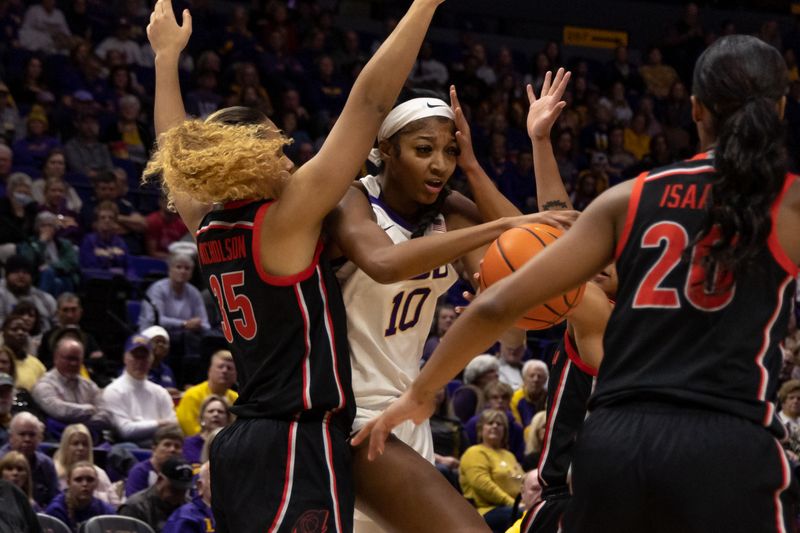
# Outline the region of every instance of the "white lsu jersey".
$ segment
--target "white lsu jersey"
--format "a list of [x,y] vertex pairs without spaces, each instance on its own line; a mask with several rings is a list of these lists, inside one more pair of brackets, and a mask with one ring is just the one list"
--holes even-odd
[[[350,344],[353,389],[358,409],[373,411],[383,410],[406,390],[419,372],[420,359],[435,313],[437,299],[457,280],[454,268],[448,264],[411,279],[389,284],[379,284],[349,260],[337,272],[347,313],[348,336]],[[378,224],[396,244],[409,240],[414,229],[380,200],[381,187],[376,177],[366,176],[360,180],[366,189]],[[426,230],[426,234],[447,231],[441,213]]]

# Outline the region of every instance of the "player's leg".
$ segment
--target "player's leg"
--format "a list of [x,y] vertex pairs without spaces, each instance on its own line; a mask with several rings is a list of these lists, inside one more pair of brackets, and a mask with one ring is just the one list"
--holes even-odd
[[[288,456],[289,422],[258,419],[239,419],[216,436],[212,444],[210,454],[211,462],[210,469],[212,488],[212,510],[217,522],[216,531],[220,533],[230,533],[268,530],[279,510],[284,490],[286,466]],[[253,441],[258,432],[263,432],[262,450],[270,450],[270,453],[252,453],[255,447]]]
[[573,464],[573,496],[565,515],[564,532],[598,532],[705,533],[713,530],[731,533],[792,531],[787,525],[781,496],[790,482],[790,472],[786,458],[778,443],[765,429],[739,417],[711,411],[653,403],[597,409],[588,419],[576,445]]
[[489,529],[481,516],[447,481],[436,468],[403,442],[393,436],[387,441],[384,453],[372,462],[367,459],[368,441],[354,450],[354,478],[357,489],[357,506],[386,532],[431,533],[451,532],[468,533],[487,533]]
[[221,533],[247,533],[311,531],[308,527],[315,524],[331,533],[350,533],[352,529],[353,495],[349,446],[344,433],[321,422],[292,422],[263,419],[240,419],[217,436],[212,446],[212,507],[216,517],[218,511],[223,518],[222,529],[216,528]]
[[619,413],[620,409],[600,409],[591,413],[581,430],[574,449],[572,468],[572,494],[563,518],[563,532],[622,533],[648,531],[646,500],[646,488],[641,474],[643,467],[641,453],[641,419],[626,414]]
[[541,502],[526,513],[521,526],[521,533],[556,533],[561,529],[563,515],[569,501],[569,497],[561,497],[547,499]]
[[353,531],[354,492],[352,474],[352,453],[347,433],[335,426],[326,422],[304,422],[299,425],[298,444],[295,466],[296,474],[296,483],[292,488],[292,496],[288,504],[283,526],[275,531],[282,533],[325,531],[331,533],[349,533]]
[[658,462],[652,455],[651,486],[652,495],[650,509],[657,527],[650,530],[660,532],[677,531],[694,532],[723,531],[727,533],[766,532],[782,532],[793,531],[786,519],[786,510],[781,496],[791,483],[791,470],[784,451],[778,442],[766,429],[740,417],[716,412],[682,408],[670,417],[662,416],[652,424],[652,441],[658,445]]

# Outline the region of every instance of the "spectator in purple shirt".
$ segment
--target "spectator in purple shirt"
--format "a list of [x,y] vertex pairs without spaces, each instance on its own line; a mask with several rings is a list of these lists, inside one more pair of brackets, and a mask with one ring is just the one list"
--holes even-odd
[[128,267],[128,249],[123,239],[115,232],[119,211],[116,205],[108,201],[103,201],[95,209],[95,222],[94,227],[95,231],[85,236],[80,248],[80,264],[83,269],[99,269],[111,271],[120,274],[124,274]]
[[163,529],[163,533],[204,533],[215,530],[215,521],[211,507],[211,488],[209,468],[209,462],[202,464],[196,484],[196,495],[190,502],[183,505],[173,512]]
[[38,105],[34,105],[26,120],[27,126],[27,136],[14,143],[13,148],[14,156],[16,164],[40,168],[43,164],[47,156],[53,149],[57,148],[61,145],[56,138],[47,135],[47,131],[49,124],[47,116],[44,109]]
[[68,485],[66,490],[54,498],[45,510],[45,514],[55,517],[65,523],[72,531],[77,532],[80,524],[95,516],[115,514],[115,510],[113,506],[93,496],[98,483],[98,479],[94,465],[87,461],[79,461],[71,466],[67,475]]
[[184,437],[182,432],[177,425],[159,427],[154,436],[153,452],[150,458],[141,461],[132,467],[125,484],[125,495],[128,496],[145,489],[155,484],[162,467],[167,459],[174,456],[181,456],[183,451]]
[[211,395],[204,400],[200,407],[200,425],[201,429],[199,433],[185,439],[183,450],[183,455],[190,463],[197,464],[201,462],[202,451],[211,433],[218,429],[226,426],[233,422],[234,415],[230,411],[230,405],[224,397],[217,395]]

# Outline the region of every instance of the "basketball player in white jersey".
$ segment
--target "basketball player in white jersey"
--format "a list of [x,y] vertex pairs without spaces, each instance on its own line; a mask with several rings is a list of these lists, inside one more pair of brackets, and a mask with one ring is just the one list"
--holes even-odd
[[[561,212],[523,216],[501,195],[480,168],[473,155],[466,121],[444,101],[431,95],[414,97],[396,106],[381,126],[378,137],[379,147],[371,158],[382,166],[378,176],[368,176],[357,181],[327,221],[326,229],[341,253],[344,264],[338,272],[347,313],[354,391],[357,407],[355,430],[401,395],[417,375],[424,344],[435,313],[436,301],[457,278],[453,267],[448,263],[461,257],[468,272],[476,272],[482,248],[507,229],[523,223],[541,222],[568,227],[575,214]],[[374,463],[366,461],[366,449],[355,450],[354,467],[357,491],[356,533],[373,533],[388,527],[397,531],[429,532],[454,531],[488,531],[486,524],[431,464],[434,458],[430,428],[427,422],[418,426],[410,423],[398,427],[383,456]],[[465,197],[445,189],[458,161],[465,171],[478,200],[477,206]],[[495,221],[478,225],[484,218]],[[458,122],[459,143],[455,137]],[[454,108],[458,104],[453,91]]]

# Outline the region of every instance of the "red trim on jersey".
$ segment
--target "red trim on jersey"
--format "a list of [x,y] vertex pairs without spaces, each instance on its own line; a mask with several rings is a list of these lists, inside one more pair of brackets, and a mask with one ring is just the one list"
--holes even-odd
[[520,531],[524,533],[528,531],[534,522],[536,517],[546,503],[546,500],[542,500],[526,514],[520,527]]
[[648,175],[645,181],[654,181],[666,177],[677,175],[691,175],[711,172],[715,172],[715,167],[709,165],[691,168],[682,168],[672,169]]
[[556,414],[559,408],[565,387],[565,384],[569,369],[571,365],[571,360],[567,360],[560,375],[553,403],[546,420],[545,433],[543,440],[544,444],[537,467],[539,472],[539,479],[542,486],[548,485],[541,475],[542,467],[546,461],[549,454],[551,442],[551,436],[552,425],[554,422]]
[[598,373],[598,370],[592,367],[582,360],[579,353],[570,336],[567,330],[565,331],[564,336],[565,351],[570,360],[583,372],[593,377],[597,377]]
[[226,210],[238,208],[249,204],[260,200],[258,199],[244,199],[240,200],[236,200],[224,203],[222,208]]
[[263,225],[263,219],[268,209],[274,202],[269,202],[260,207],[257,212],[254,221],[252,249],[253,249],[253,261],[260,278],[266,283],[277,286],[287,286],[304,281],[313,274],[318,263],[323,246],[322,241],[318,241],[312,261],[306,268],[295,274],[283,276],[268,274],[264,268],[260,258],[261,242],[261,233]]
[[346,400],[339,374],[338,367],[338,354],[336,348],[336,343],[330,309],[328,302],[328,297],[327,288],[323,279],[322,273],[317,264],[318,281],[325,311],[325,324],[328,335],[332,357],[332,368],[339,398],[340,399],[338,409],[344,408]]
[[772,206],[770,210],[770,214],[772,222],[772,228],[768,240],[768,247],[774,258],[785,271],[793,277],[797,277],[800,272],[800,267],[791,260],[779,242],[777,235],[777,219],[779,209],[785,195],[789,189],[800,177],[789,173],[786,177],[783,187]]
[[707,151],[698,153],[696,155],[689,159],[689,161],[696,161],[701,160],[710,159],[713,154],[713,150],[709,150]]
[[[770,345],[771,335],[773,327],[783,305],[784,295],[787,285],[795,278],[787,276],[779,287],[775,309],[764,327],[762,345],[755,358],[755,363],[760,374],[758,393],[758,401],[766,402],[766,392],[768,380],[768,370],[763,366],[763,361]],[[768,407],[772,404],[767,401],[767,410],[763,425],[768,427],[772,423],[771,409]]]
[[330,412],[327,412],[323,420],[323,438],[324,442],[326,463],[330,476],[330,483],[334,517],[337,533],[343,533],[341,522],[340,508],[336,478],[333,460],[331,440],[329,426]]
[[636,179],[630,197],[624,226],[615,250],[615,261],[618,260],[627,242],[632,229],[643,187],[645,178],[648,174],[644,171]]
[[790,469],[786,455],[780,442],[774,440],[781,465],[782,483],[776,490],[774,496],[776,533],[786,533],[785,521],[784,517],[783,508],[780,496],[790,486]]
[[248,221],[239,221],[231,223],[220,221],[214,221],[198,229],[195,233],[196,236],[210,230],[221,230],[240,229],[253,230],[253,223]]
[[293,475],[296,447],[296,436],[298,423],[295,420],[289,423],[288,436],[287,459],[285,475],[284,488],[278,510],[273,522],[267,533],[272,533],[278,531],[284,519],[287,510],[293,482]]
[[310,373],[310,328],[309,324],[310,320],[304,297],[302,294],[302,289],[299,284],[294,284],[294,290],[299,308],[301,312],[303,323],[303,337],[305,346],[305,350],[303,358],[302,370],[303,392],[303,409],[309,410],[312,404],[311,400]]

